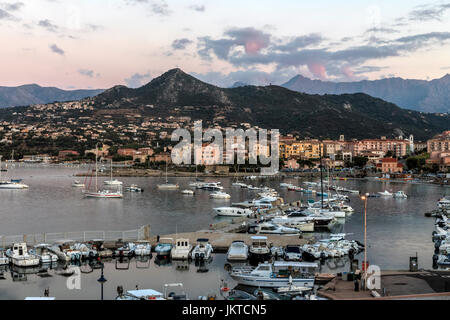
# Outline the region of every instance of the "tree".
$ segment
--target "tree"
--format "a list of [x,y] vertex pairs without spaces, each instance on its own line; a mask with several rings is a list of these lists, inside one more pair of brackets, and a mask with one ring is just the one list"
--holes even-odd
[[353,157],[353,162],[354,166],[363,167],[365,166],[368,161],[368,159],[367,157],[355,156],[357,157]]

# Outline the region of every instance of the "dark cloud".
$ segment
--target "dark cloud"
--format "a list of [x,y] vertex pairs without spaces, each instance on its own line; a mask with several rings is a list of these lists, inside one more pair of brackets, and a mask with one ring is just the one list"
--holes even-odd
[[55,53],[61,55],[65,55],[65,53],[63,49],[59,48],[56,44],[53,44],[49,46],[50,50]]
[[14,20],[14,17],[6,11],[2,9],[0,9],[0,20]]
[[[226,31],[223,37],[216,40],[209,37],[200,38],[198,52],[201,58],[208,61],[212,60],[212,52],[219,59],[229,61],[234,67],[245,68],[251,68],[260,65],[275,66],[277,70],[284,70],[290,68],[306,67],[309,72],[316,78],[324,79],[330,76],[351,79],[362,72],[357,72],[368,60],[376,60],[403,55],[424,48],[437,44],[441,44],[450,39],[450,32],[433,32],[402,37],[391,40],[387,40],[372,36],[366,44],[336,50],[322,45],[323,41],[322,36],[316,34],[297,37],[283,44],[278,41],[272,41],[271,35],[251,28],[251,32],[243,32],[239,29],[235,29],[234,32]],[[239,46],[243,47],[247,41],[252,41],[256,38],[259,44],[258,49],[251,54],[246,50],[239,50]],[[317,48],[309,48],[313,46],[321,45]]]
[[80,69],[79,68],[78,73],[84,76],[88,76],[86,77],[93,78],[94,76],[94,72],[93,70],[85,69]]
[[181,38],[183,39],[177,39],[172,42],[172,45],[171,45],[174,50],[183,50],[190,44],[194,42],[186,38]]
[[141,86],[146,82],[150,81],[151,79],[151,74],[148,72],[144,74],[135,73],[129,78],[127,78],[124,80],[127,86],[131,88],[136,88]]
[[205,6],[203,5],[193,5],[189,6],[189,9],[199,12],[204,12],[205,10]]
[[0,7],[1,7],[7,11],[19,11],[24,5],[24,3],[20,2],[16,2],[14,3],[0,3]]
[[427,21],[434,20],[441,21],[444,14],[446,10],[450,9],[450,3],[445,3],[447,4],[440,4],[424,5],[418,6],[413,10],[410,12],[409,16],[409,20],[414,21]]
[[52,32],[57,32],[59,28],[58,27],[57,25],[53,24],[50,20],[46,19],[45,20],[41,20],[38,22],[38,26],[39,26],[46,29],[47,31]]

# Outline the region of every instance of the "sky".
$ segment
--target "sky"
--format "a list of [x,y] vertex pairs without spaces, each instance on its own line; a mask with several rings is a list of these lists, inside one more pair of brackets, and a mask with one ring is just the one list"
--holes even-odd
[[347,81],[372,80],[390,77],[430,80],[441,77],[450,72],[450,1],[418,1],[414,0],[376,1],[294,0],[156,0],[28,0],[8,1],[0,0],[0,86],[15,86],[32,83],[66,89],[97,88],[105,89],[117,85],[139,87],[172,68],[178,68],[207,82],[226,87],[238,81],[258,85],[281,84],[298,74],[314,79],[333,81]]

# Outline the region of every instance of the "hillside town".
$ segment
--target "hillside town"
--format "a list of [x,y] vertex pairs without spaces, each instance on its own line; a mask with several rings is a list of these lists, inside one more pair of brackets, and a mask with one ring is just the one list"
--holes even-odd
[[[119,109],[95,109],[93,99],[87,99],[75,102],[57,103],[16,108],[12,114],[13,118],[0,121],[0,142],[3,158],[26,162],[75,162],[91,160],[95,157],[97,143],[101,143],[98,153],[99,157],[105,160],[111,159],[129,165],[141,165],[171,163],[171,151],[175,144],[170,140],[172,131],[178,128],[192,129],[195,120],[190,117],[170,115],[166,117],[144,116],[138,111]],[[387,173],[403,172],[407,170],[446,172],[450,169],[450,131],[445,131],[426,141],[415,141],[412,135],[407,137],[399,136],[395,138],[383,136],[377,139],[347,139],[343,134],[337,140],[327,139],[322,140],[304,137],[291,133],[283,134],[279,140],[279,153],[282,170],[295,171],[318,168],[322,157],[323,164],[329,168],[338,169],[353,167],[366,168]],[[231,155],[225,150],[220,158],[218,152],[207,143],[202,144],[200,165],[209,166],[224,163]],[[206,122],[206,125],[223,132],[227,129],[260,129],[248,123],[231,123],[223,124],[220,117],[215,117],[213,122]],[[255,145],[257,155],[263,154],[267,156],[271,153],[269,146]],[[245,148],[245,156],[248,161],[249,145],[247,140]]]

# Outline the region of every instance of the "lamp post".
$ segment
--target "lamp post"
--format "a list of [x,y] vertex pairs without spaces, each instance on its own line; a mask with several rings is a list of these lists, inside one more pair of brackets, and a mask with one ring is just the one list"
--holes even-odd
[[101,275],[99,279],[97,280],[101,285],[101,300],[104,300],[104,292],[103,288],[104,284],[107,280],[104,276],[104,264],[105,263],[101,262],[102,266],[101,264]]
[[363,274],[364,282],[364,289],[366,289],[367,265],[367,199],[369,194],[367,193],[360,197],[364,202],[364,263],[364,276]]

